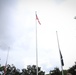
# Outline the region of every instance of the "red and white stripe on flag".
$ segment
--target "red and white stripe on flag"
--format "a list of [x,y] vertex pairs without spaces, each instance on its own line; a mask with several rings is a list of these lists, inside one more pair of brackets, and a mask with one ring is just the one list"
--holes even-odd
[[41,25],[41,24],[37,15],[36,13],[36,19],[40,25]]

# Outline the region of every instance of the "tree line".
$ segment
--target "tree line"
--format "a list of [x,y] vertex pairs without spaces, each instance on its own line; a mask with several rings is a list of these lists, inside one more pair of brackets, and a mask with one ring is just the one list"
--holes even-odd
[[[29,65],[28,65],[26,69],[24,68],[20,71],[21,70],[17,68],[13,65],[9,65],[9,64],[6,66],[0,66],[0,75],[36,75],[37,71],[36,73],[37,69],[36,71],[36,65],[31,65],[33,66]],[[38,75],[45,75],[45,72],[41,70],[41,67],[38,67]]]
[[[21,70],[17,68],[13,65],[9,65],[9,64],[6,66],[1,66],[0,64],[0,75],[37,75],[36,73],[37,73],[36,67],[37,69],[36,65],[31,65],[33,66],[29,65],[28,65],[26,69],[24,68],[20,71]],[[64,74],[65,75],[76,75],[76,65],[73,65],[73,66],[66,70],[63,70]],[[45,75],[56,75],[62,75],[62,71],[60,71],[58,67],[56,67],[52,70],[50,70],[48,74],[47,74]],[[44,75],[46,73],[45,72],[41,70],[41,67],[38,67],[38,75]]]

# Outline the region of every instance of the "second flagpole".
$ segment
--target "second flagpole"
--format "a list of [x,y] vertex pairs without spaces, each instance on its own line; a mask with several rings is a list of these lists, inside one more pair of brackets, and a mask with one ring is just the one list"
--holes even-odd
[[[56,30],[57,39],[59,51],[60,54],[60,48],[59,43],[58,34]],[[61,64],[62,74],[63,75],[64,75],[63,71],[63,67],[61,62]],[[61,59],[61,55],[60,57],[60,61],[62,62]]]
[[36,19],[37,11],[35,11],[35,15],[36,27],[36,71],[37,75],[38,75],[38,51],[37,40],[37,20]]

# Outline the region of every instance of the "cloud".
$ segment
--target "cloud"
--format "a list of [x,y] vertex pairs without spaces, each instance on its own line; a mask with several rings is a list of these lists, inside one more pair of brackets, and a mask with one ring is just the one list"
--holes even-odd
[[[11,34],[11,27],[12,29],[11,24],[13,25],[13,21],[11,15],[12,15],[11,12],[12,12],[11,9],[13,9],[15,5],[15,2],[17,1],[10,0],[12,1],[8,0],[7,1],[5,0],[0,0],[1,5],[0,6],[0,12],[1,10],[0,15],[0,48],[3,50],[7,50],[8,47],[12,45],[14,40]],[[13,6],[13,7],[12,8],[12,6]],[[13,30],[14,30],[14,29],[13,28]]]
[[66,0],[52,0],[52,1],[58,3],[56,4],[60,4]]
[[[14,64],[18,67],[22,68],[28,66],[26,65],[37,64],[35,63],[36,57],[36,48],[35,50],[36,44],[36,40],[35,23],[35,10],[39,11],[38,12],[38,16],[40,21],[42,25],[38,25],[38,50],[39,66],[42,67],[42,70],[48,71],[56,66],[60,67],[60,62],[58,48],[56,34],[56,32],[54,31],[58,30],[59,36],[60,45],[60,49],[61,49],[65,64],[64,68],[68,67],[74,63],[71,62],[75,61],[75,52],[76,48],[75,48],[76,43],[75,36],[76,32],[75,29],[76,27],[75,20],[73,20],[73,16],[76,14],[75,12],[75,7],[73,6],[71,6],[71,1],[68,0],[67,2],[65,1],[62,5],[62,3],[65,0],[49,0],[49,2],[46,0],[44,2],[42,1],[37,2],[27,1],[21,0],[17,2],[10,1],[8,0],[6,3],[6,1],[2,3],[1,8],[2,8],[0,14],[0,47],[0,56],[2,60],[1,61],[2,64],[5,63],[6,58],[7,54],[7,50],[9,46],[11,47],[8,61],[9,64]],[[55,2],[57,2],[61,3],[60,5],[55,5]],[[74,9],[72,9],[73,7],[74,7]],[[4,50],[6,51],[1,51]],[[70,62],[69,64],[67,63]],[[68,3],[69,1],[69,5]],[[73,14],[74,12],[75,14]],[[51,2],[52,1],[54,2]],[[12,61],[13,60],[15,61]]]

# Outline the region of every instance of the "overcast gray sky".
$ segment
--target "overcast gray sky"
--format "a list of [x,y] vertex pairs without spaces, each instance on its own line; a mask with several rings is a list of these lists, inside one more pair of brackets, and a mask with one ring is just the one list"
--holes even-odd
[[23,69],[21,68],[26,68],[27,65],[31,65],[36,64],[36,40],[35,23],[35,11],[37,11],[37,14],[41,23],[41,25],[37,24],[38,28],[38,64],[42,69],[43,71],[48,72],[55,67],[59,67],[61,69],[59,53],[58,48],[56,33],[56,31],[58,31],[58,35],[59,39],[60,47],[63,57],[64,61],[64,69],[67,69],[73,65],[76,60],[76,52],[75,54],[76,46],[76,21],[74,18],[75,15],[76,17],[76,0],[6,0],[0,0],[0,58],[1,58],[0,62],[3,66],[5,64],[6,60],[7,53],[9,46],[10,48],[8,60],[8,64],[13,64],[18,68]]

